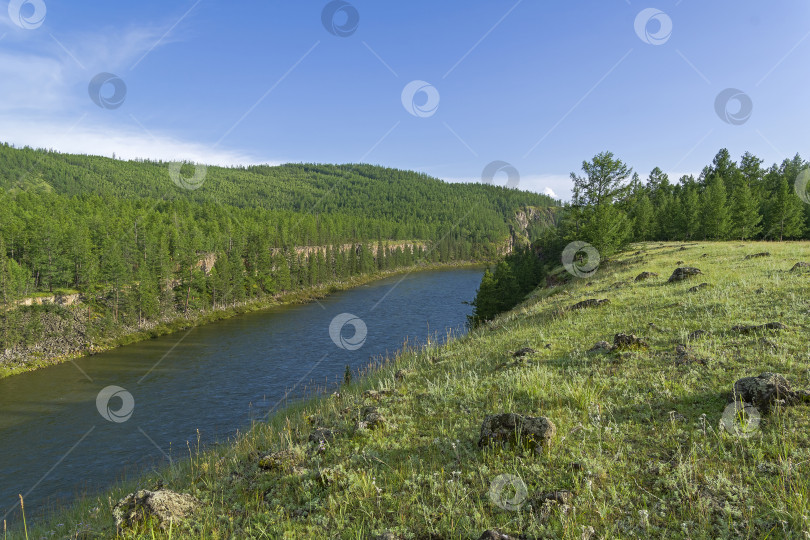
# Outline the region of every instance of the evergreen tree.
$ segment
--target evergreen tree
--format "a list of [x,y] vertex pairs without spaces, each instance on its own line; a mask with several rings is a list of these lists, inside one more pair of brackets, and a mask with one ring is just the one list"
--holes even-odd
[[704,239],[722,240],[726,238],[729,227],[729,210],[727,204],[725,185],[721,176],[713,176],[704,192],[701,211],[702,213],[702,219],[701,228]]
[[574,184],[574,199],[571,203],[582,212],[582,227],[574,240],[582,240],[588,242],[605,255],[615,252],[625,244],[631,234],[629,220],[624,211],[620,210],[614,203],[622,201],[628,194],[629,186],[623,184],[633,171],[609,152],[597,154],[590,162],[583,162],[582,169],[585,175],[581,177],[571,172],[571,178]]
[[786,238],[799,238],[805,230],[802,201],[798,198],[785,177],[778,175],[772,180],[775,184],[766,205],[768,219],[767,224],[767,233],[769,237],[776,238],[780,241]]
[[746,240],[758,234],[763,229],[760,225],[762,217],[759,213],[759,205],[752,195],[751,190],[746,182],[742,182],[733,192],[731,204],[731,222],[730,233],[731,237]]

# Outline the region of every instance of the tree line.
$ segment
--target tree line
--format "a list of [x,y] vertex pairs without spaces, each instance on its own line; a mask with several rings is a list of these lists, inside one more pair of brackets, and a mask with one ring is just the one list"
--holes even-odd
[[804,239],[810,237],[810,205],[804,203],[806,185],[795,186],[800,174],[806,174],[809,164],[798,155],[779,164],[763,167],[763,161],[748,151],[735,163],[727,149],[722,149],[697,177],[690,175],[683,176],[675,183],[659,168],[652,169],[645,182],[610,152],[601,153],[582,165],[583,176],[572,172],[573,194],[571,203],[567,205],[560,236],[564,240],[580,240],[590,243],[606,256],[630,242],[656,240],[771,240]]
[[[603,152],[582,163],[582,174],[571,172],[572,199],[562,207],[558,227],[538,229],[530,248],[506,258],[485,274],[473,304],[474,312],[469,321],[475,325],[515,306],[540,282],[548,269],[559,265],[562,252],[570,242],[581,241],[591,244],[603,258],[619,251],[632,242],[653,241],[721,240],[765,240],[778,241],[810,238],[810,197],[807,191],[810,167],[799,155],[768,167],[763,167],[763,160],[746,151],[736,163],[727,149],[721,149],[697,177],[686,175],[673,182],[658,166],[651,171],[645,181],[627,165],[610,152]],[[523,258],[536,258],[539,270],[525,271],[533,266]]]

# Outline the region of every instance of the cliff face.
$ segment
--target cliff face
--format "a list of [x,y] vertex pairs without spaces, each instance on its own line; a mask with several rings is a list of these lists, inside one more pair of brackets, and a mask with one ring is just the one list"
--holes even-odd
[[54,304],[62,306],[72,306],[80,301],[80,296],[77,292],[76,294],[62,295],[56,295],[37,297],[25,298],[19,301],[17,305],[21,306],[41,305],[50,304]]
[[510,235],[505,248],[505,253],[511,253],[517,245],[526,245],[530,243],[531,234],[536,228],[553,227],[558,225],[558,207],[531,207],[527,206],[515,213],[513,222],[510,226]]

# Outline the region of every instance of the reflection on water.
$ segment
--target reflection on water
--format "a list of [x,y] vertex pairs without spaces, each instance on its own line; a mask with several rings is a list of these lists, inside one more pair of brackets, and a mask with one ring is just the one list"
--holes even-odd
[[[152,466],[187,455],[186,441],[196,442],[198,429],[204,443],[230,436],[277,405],[283,406],[286,396],[301,395],[302,390],[341,380],[347,364],[357,371],[375,358],[396,352],[405,340],[423,342],[430,333],[443,338],[448,330],[463,333],[470,302],[481,279],[480,269],[423,272],[391,278],[335,294],[317,303],[278,308],[254,313],[52,367],[0,380],[0,513],[14,509],[20,492],[25,495],[27,515],[42,510],[48,501],[65,501],[81,493],[91,493]],[[7,518],[11,524],[17,516],[14,510]]]

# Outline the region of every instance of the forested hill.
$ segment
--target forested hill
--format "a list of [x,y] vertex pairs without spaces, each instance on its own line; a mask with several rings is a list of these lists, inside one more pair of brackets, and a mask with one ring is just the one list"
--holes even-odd
[[[229,168],[132,161],[1,146],[0,151],[0,330],[0,368],[5,358],[30,358],[27,350],[51,339],[63,323],[81,334],[76,350],[127,328],[147,328],[156,323],[273,297],[281,293],[347,281],[352,277],[412,267],[417,264],[492,259],[517,239],[532,239],[524,216],[538,216],[534,229],[554,220],[555,213],[535,210],[555,204],[546,196],[484,184],[449,184],[423,174],[366,165],[295,165]],[[40,317],[37,306],[20,307],[35,297],[52,296],[58,304],[60,295],[79,305],[55,316],[52,309]]]
[[450,184],[424,174],[361,164],[335,165],[291,164],[279,166],[207,167],[200,183],[194,177],[196,167],[184,165],[179,183],[172,179],[169,163],[149,161],[124,161],[95,156],[73,155],[1,145],[0,150],[0,188],[10,191],[52,192],[69,196],[90,194],[128,199],[149,198],[164,200],[183,200],[195,203],[214,202],[225,206],[318,214],[360,216],[398,223],[413,231],[409,235],[429,239],[433,225],[458,223],[473,207],[476,211],[465,217],[481,232],[507,235],[506,223],[521,206],[550,206],[556,203],[548,196],[481,184]]

